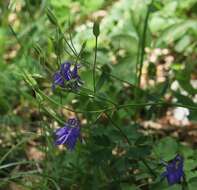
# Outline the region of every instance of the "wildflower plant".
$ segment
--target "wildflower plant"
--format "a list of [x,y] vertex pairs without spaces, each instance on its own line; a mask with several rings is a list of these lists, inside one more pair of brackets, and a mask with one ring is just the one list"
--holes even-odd
[[[150,135],[146,135],[138,118],[139,116],[150,118],[159,112],[161,108],[175,107],[180,106],[195,110],[195,106],[165,102],[164,93],[166,90],[166,83],[162,87],[160,95],[156,92],[152,93],[141,88],[142,71],[145,54],[145,49],[148,26],[148,20],[153,8],[153,0],[146,7],[145,21],[143,27],[139,29],[139,42],[137,54],[136,72],[134,77],[135,83],[126,80],[113,73],[113,68],[107,63],[101,63],[103,51],[99,54],[99,39],[102,32],[98,21],[95,22],[92,28],[92,33],[94,37],[94,53],[86,52],[85,45],[81,45],[81,49],[76,49],[71,32],[66,36],[58,20],[51,10],[47,10],[47,15],[54,29],[55,37],[52,42],[54,46],[56,62],[57,68],[55,72],[51,71],[52,63],[46,66],[47,61],[42,65],[46,72],[45,78],[50,82],[50,89],[40,85],[38,80],[25,72],[24,75],[26,82],[33,90],[41,113],[45,119],[43,122],[43,132],[46,142],[46,162],[43,167],[43,172],[47,177],[46,182],[48,188],[53,182],[56,187],[66,189],[124,189],[149,189],[153,190],[160,189],[165,189],[173,185],[179,188],[185,188],[192,177],[187,177],[184,167],[185,161],[190,156],[195,156],[194,152],[187,156],[181,144],[169,137],[159,141],[159,143]],[[161,159],[168,160],[172,160],[165,163],[166,171],[163,173],[162,167],[158,166]],[[43,56],[38,45],[33,47],[41,58]],[[68,148],[62,150],[58,145],[66,146]],[[166,178],[168,183],[163,183],[163,178]],[[58,130],[53,126],[58,125]],[[119,69],[117,73],[122,73]],[[149,113],[144,116],[144,112]],[[100,59],[96,58],[100,55]],[[52,167],[49,163],[53,163]],[[82,66],[84,70],[80,69]]]

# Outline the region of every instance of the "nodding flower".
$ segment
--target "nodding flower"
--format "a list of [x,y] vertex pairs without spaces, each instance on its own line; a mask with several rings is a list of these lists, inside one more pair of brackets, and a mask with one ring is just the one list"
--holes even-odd
[[180,155],[176,155],[175,158],[170,161],[171,162],[165,163],[166,170],[162,175],[162,177],[166,177],[169,185],[174,185],[172,184],[180,183],[182,180],[184,176],[183,165],[183,159]]
[[65,123],[64,127],[60,128],[55,131],[56,140],[55,143],[56,145],[60,145],[62,144],[66,145],[69,150],[73,150],[76,144],[77,140],[80,136],[80,126],[79,121],[75,118],[71,118]]
[[74,91],[78,90],[83,83],[83,82],[78,74],[78,70],[80,67],[80,65],[75,63],[74,68],[71,69],[71,63],[69,62],[63,62],[65,63],[61,64],[60,69],[54,74],[53,79],[52,90],[54,91],[57,85],[65,89]]

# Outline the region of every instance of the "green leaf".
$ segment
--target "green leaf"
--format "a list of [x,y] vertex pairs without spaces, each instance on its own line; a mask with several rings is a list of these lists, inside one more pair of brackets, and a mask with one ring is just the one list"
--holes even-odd
[[126,184],[127,183],[123,183],[119,186],[121,186],[121,190],[139,190],[139,188],[134,185]]
[[183,52],[187,46],[189,46],[191,43],[191,37],[189,35],[185,35],[184,37],[183,35],[183,39],[182,37],[179,42],[176,44],[175,49],[177,52]]
[[194,150],[187,146],[185,146],[181,145],[180,148],[180,152],[183,156],[185,158],[192,157],[194,154]]
[[193,29],[195,30],[196,25],[197,27],[197,22],[192,20],[187,20],[185,21],[178,22],[174,24],[173,24],[165,30],[162,31],[162,33],[158,39],[157,42],[156,46],[160,46],[164,43],[168,44],[176,41],[177,40],[181,39],[189,29]]
[[164,189],[165,190],[182,190],[182,186],[177,184],[174,185]]
[[[134,33],[127,34],[123,33],[118,33],[120,34],[112,35],[112,43],[115,48],[124,49],[127,51],[132,53],[133,54],[137,54],[138,40],[138,39]],[[131,61],[133,58],[133,57],[129,60]]]
[[196,168],[197,167],[197,163],[196,160],[190,159],[186,159],[184,162],[184,167],[186,171],[191,171],[191,170]]
[[162,139],[159,143],[155,145],[154,150],[154,152],[158,158],[162,159],[166,161],[173,159],[176,155],[178,150],[178,146],[177,142],[172,138],[170,137],[166,137]]
[[193,88],[193,87],[190,82],[191,78],[190,76],[193,69],[189,68],[187,69],[186,69],[175,72],[176,76],[176,78],[178,81],[181,87],[190,94],[193,95],[195,95],[197,93],[197,89]]
[[181,94],[177,92],[173,91],[173,95],[179,100],[177,101],[185,105],[195,106],[193,105],[195,105],[192,100],[192,99],[187,96]]
[[102,72],[101,76],[100,76],[98,81],[96,85],[96,90],[97,92],[101,89],[105,82],[109,80],[110,76],[109,78],[109,73],[111,72],[109,67],[106,65],[105,64],[102,68]]
[[100,135],[98,136],[99,135],[95,136],[94,135],[93,140],[96,145],[105,146],[109,146],[110,145],[110,141],[108,137],[109,136],[104,135]]
[[0,114],[6,114],[9,110],[10,109],[9,102],[4,100],[6,99],[5,98],[0,96],[0,105],[1,109],[0,110]]
[[146,145],[144,146],[133,147],[129,148],[128,155],[128,156],[133,158],[136,159],[141,159],[150,154],[151,150],[151,147]]
[[104,73],[102,73],[96,85],[96,91],[98,92],[104,84],[106,80],[107,81],[109,79],[109,75],[108,75]]
[[136,141],[136,143],[139,143],[135,140],[139,140],[142,136],[143,137],[141,134],[140,132],[139,134],[138,127],[137,125],[132,125],[130,126],[125,126],[121,128],[124,133],[125,134],[126,134],[128,139],[131,141]]
[[188,183],[188,186],[189,190],[196,190],[197,184],[197,177],[193,177],[195,178],[191,178]]

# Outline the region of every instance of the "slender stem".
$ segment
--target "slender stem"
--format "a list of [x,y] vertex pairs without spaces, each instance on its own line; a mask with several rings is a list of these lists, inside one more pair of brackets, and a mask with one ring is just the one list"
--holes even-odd
[[117,106],[117,109],[121,109],[127,107],[141,107],[155,105],[166,105],[174,107],[183,107],[193,110],[197,110],[197,107],[195,106],[188,105],[176,103],[167,103],[163,101],[160,102],[146,103],[128,104],[122,105]]
[[[105,111],[105,114],[110,121],[114,127],[118,129],[123,137],[124,137],[127,142],[127,143],[130,147],[132,145],[128,137],[127,136],[122,130],[113,120]],[[147,161],[143,158],[140,159],[142,162],[154,177],[156,177],[157,176],[152,168],[148,165]]]
[[98,95],[92,94],[80,93],[76,93],[71,91],[71,93],[73,93],[80,96],[85,96],[91,98],[97,98],[101,100],[103,100],[110,103],[115,106],[116,106],[118,105],[114,102],[104,97]]
[[84,49],[84,48],[83,44],[82,46],[79,53],[78,52],[78,56],[76,58],[75,64],[77,64],[79,59],[80,59],[80,57]]
[[[137,55],[137,59],[135,60],[137,60],[136,65],[136,74],[135,83],[137,86],[138,82],[138,69],[140,58],[141,44],[140,46],[141,42],[140,31],[137,33],[139,33],[138,38],[139,38],[138,45]],[[141,21],[140,22],[141,24]]]
[[[59,67],[60,70],[61,68],[61,51],[58,50],[57,55],[57,63]],[[59,28],[57,27],[56,31],[57,33],[57,41],[61,43],[61,39],[62,40],[60,36],[61,36],[61,32]],[[62,104],[62,94],[60,91],[60,97],[59,95],[60,101],[60,105],[64,106]],[[62,115],[63,117],[63,113],[61,109],[60,112]]]
[[[61,51],[60,53],[59,48],[57,52],[56,51],[57,60],[57,64],[60,69],[61,63]],[[61,32],[60,34],[61,30],[60,32],[59,28],[56,28],[56,30],[57,40],[56,38],[57,42],[61,43],[61,36],[60,38]]]
[[1,167],[0,165],[0,170],[14,166],[22,165],[27,164],[33,164],[40,163],[38,161],[34,161],[22,160],[23,161],[14,162],[2,165]]
[[140,63],[139,70],[138,83],[138,87],[140,87],[141,80],[142,70],[144,59],[145,49],[146,41],[146,37],[148,25],[148,21],[150,14],[151,9],[150,11],[150,9],[152,5],[153,1],[154,0],[152,0],[150,4],[149,3],[145,19],[143,31],[142,37],[142,41],[140,42],[142,42],[141,49],[140,61],[139,65]]
[[97,53],[97,48],[98,38],[96,35],[95,42],[95,54],[93,66],[93,79],[94,91],[94,95],[96,92],[96,82],[95,75],[96,67]]
[[73,42],[71,33],[70,32],[70,18],[69,21],[69,27],[68,34],[69,32],[69,37],[71,44],[72,47],[74,52],[76,53],[74,54],[78,54]]
[[65,122],[57,116],[49,111],[45,106],[44,108],[44,104],[41,109],[47,114],[52,117],[57,121],[62,124],[66,123]]
[[67,47],[64,47],[64,51],[72,58],[76,58],[65,48]]
[[31,139],[32,138],[36,136],[37,135],[31,135],[33,136],[29,137],[23,139],[11,148],[1,157],[0,162],[0,166],[2,164],[5,159],[9,156],[9,154],[16,150],[18,147],[24,143],[25,143]]
[[182,190],[189,190],[188,185],[186,180],[185,173],[183,176],[183,180],[181,184],[182,188]]
[[71,46],[64,35],[65,34],[61,31],[63,38],[66,43],[71,50],[74,55],[74,56],[78,56],[78,55],[72,47],[72,44]]
[[[145,94],[149,97],[153,99],[158,99],[158,97],[152,95],[147,92],[147,91],[140,88],[136,85],[129,82],[114,75],[110,73],[104,71],[100,68],[97,66],[96,65],[96,70],[102,71],[104,73],[108,75],[112,78],[113,78],[118,81],[126,84],[133,88],[135,88],[135,89],[140,91],[141,92]],[[90,64],[90,63],[82,59],[80,59],[80,60],[87,69],[88,67]]]
[[141,158],[142,163],[143,163],[150,172],[154,177],[158,177],[157,176],[153,169],[148,165],[147,161],[143,158]]
[[[133,88],[137,88],[135,89],[138,90],[144,93],[148,96],[154,99],[157,99],[157,97],[149,94],[148,92],[140,88],[136,85],[129,82],[114,75],[110,73],[103,71],[101,68],[97,67],[96,66],[96,70],[102,71],[104,73],[108,75],[112,78],[113,78],[118,81],[126,84]],[[86,61],[82,60],[81,59],[82,63],[84,63],[83,65],[87,67],[87,65],[90,65],[90,63]]]
[[[172,103],[160,102],[154,103],[155,102],[151,103],[142,103],[132,104],[128,104],[116,106],[109,107],[98,110],[88,110],[84,111],[80,110],[74,110],[65,106],[63,106],[63,108],[72,112],[77,113],[99,113],[108,111],[112,110],[117,111],[121,109],[127,108],[132,107],[130,108],[137,107],[142,107],[154,105],[166,105],[174,107],[183,107],[187,108],[191,110],[197,110],[197,107],[195,106],[179,104],[180,103]],[[48,96],[43,92],[40,90],[38,90],[39,93],[49,101],[54,104],[57,105],[59,105],[60,104]]]
[[122,130],[113,120],[109,115],[109,113],[108,115],[105,111],[105,114],[110,121],[114,127],[118,129],[127,142],[127,144],[131,146],[132,145],[130,141],[127,136]]

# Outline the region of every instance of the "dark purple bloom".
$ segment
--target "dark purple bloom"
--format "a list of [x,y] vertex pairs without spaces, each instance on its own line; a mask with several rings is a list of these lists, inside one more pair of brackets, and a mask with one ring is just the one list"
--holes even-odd
[[79,88],[83,83],[79,75],[78,74],[78,70],[80,67],[80,65],[75,63],[74,68],[71,69],[71,64],[70,62],[66,62],[62,64],[61,63],[60,70],[55,73],[53,77],[53,81],[52,90],[54,90],[56,86],[59,86],[66,89],[71,90],[78,90]]
[[183,166],[183,158],[179,155],[178,154],[175,158],[168,163],[164,164],[166,165],[166,170],[162,175],[162,176],[167,178],[168,184],[171,185],[178,183],[180,183],[184,175]]
[[64,127],[57,129],[55,133],[56,139],[55,144],[58,145],[65,144],[69,150],[73,150],[77,141],[77,140],[80,136],[80,128],[79,121],[77,119],[73,118],[67,121],[67,123],[65,123]]

